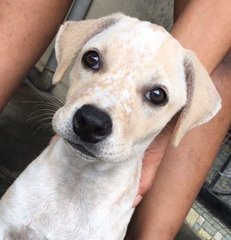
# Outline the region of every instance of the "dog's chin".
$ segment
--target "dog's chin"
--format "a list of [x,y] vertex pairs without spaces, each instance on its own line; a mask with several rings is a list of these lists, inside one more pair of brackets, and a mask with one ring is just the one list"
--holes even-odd
[[66,139],[67,144],[76,151],[79,155],[85,159],[91,160],[96,159],[96,157],[93,153],[86,149],[83,145],[67,140]]

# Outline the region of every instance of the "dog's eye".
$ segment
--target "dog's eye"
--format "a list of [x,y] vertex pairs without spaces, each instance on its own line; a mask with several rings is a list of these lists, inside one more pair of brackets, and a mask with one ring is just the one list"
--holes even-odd
[[166,91],[162,88],[160,87],[156,87],[154,88],[150,91],[145,94],[147,95],[145,95],[148,100],[155,105],[165,105],[167,103],[168,99]]
[[91,51],[88,51],[84,54],[82,58],[82,62],[84,65],[85,66],[94,70],[98,70],[101,66],[100,57],[97,51],[93,50],[89,50]]

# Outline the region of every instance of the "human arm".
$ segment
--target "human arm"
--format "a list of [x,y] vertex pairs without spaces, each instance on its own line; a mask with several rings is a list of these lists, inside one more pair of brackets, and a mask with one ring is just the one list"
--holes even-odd
[[6,104],[13,93],[17,88],[30,69],[36,62],[43,53],[52,39],[55,35],[67,12],[73,0],[64,0],[60,1],[54,0],[39,0],[35,1],[31,0],[1,0],[0,4],[0,81],[1,88],[0,89],[0,112]]

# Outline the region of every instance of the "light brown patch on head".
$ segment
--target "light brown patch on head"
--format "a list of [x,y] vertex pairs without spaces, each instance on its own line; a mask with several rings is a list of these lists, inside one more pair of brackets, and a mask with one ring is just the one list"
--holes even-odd
[[67,21],[61,26],[56,38],[55,48],[56,56],[58,64],[53,80],[53,85],[60,81],[63,77],[65,73],[71,65],[74,59],[78,54],[81,47],[91,38],[105,30],[118,22],[120,17],[124,15],[114,15],[114,17],[109,16],[94,20],[88,20],[76,22],[72,21]]

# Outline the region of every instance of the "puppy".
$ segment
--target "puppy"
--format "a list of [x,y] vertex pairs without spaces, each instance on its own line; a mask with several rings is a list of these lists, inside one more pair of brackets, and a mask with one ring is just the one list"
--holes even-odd
[[192,128],[208,121],[217,113],[220,107],[220,98],[207,73],[193,53],[183,48],[169,33],[159,26],[120,14],[116,14],[96,20],[89,20],[77,22],[67,22],[60,28],[56,41],[56,51],[58,66],[53,80],[54,84],[59,82],[65,75],[69,82],[70,87],[66,99],[66,104],[55,113],[53,120],[53,128],[57,134],[55,138],[36,160],[31,163],[8,190],[0,201],[0,240],[120,240],[124,238],[127,226],[133,212],[133,202],[138,189],[142,162],[145,150],[175,114],[181,111],[171,141],[174,146],[178,145],[184,135]]

